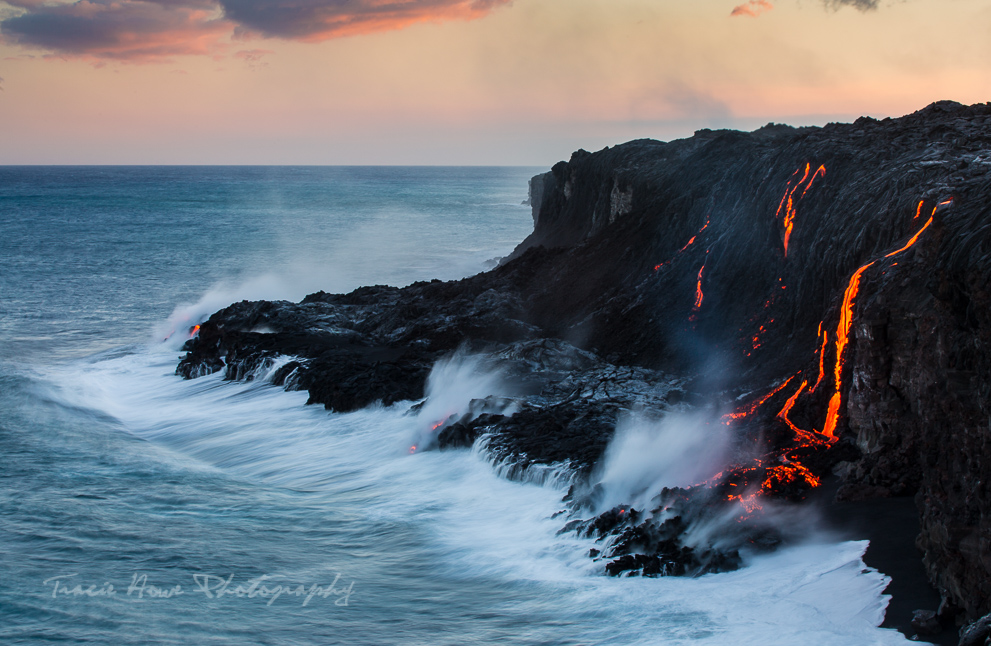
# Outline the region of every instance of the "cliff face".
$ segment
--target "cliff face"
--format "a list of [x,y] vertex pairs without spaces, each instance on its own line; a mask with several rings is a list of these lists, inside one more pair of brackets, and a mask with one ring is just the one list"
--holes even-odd
[[[533,182],[542,184],[541,201],[534,204],[536,232],[523,244],[594,246],[604,230],[624,228],[637,232],[626,239],[634,257],[662,266],[624,299],[624,315],[659,329],[660,335],[616,334],[606,312],[596,312],[586,343],[597,350],[674,369],[684,351],[656,341],[660,338],[706,349],[686,362],[693,370],[714,370],[697,359],[719,356],[719,368],[734,371],[720,383],[730,388],[773,383],[801,370],[800,379],[818,379],[817,341],[825,357],[826,383],[837,360],[835,345],[844,293],[858,268],[875,261],[860,277],[859,290],[851,301],[852,326],[841,375],[841,407],[836,434],[855,443],[861,456],[837,465],[846,483],[839,496],[853,498],[916,495],[923,526],[918,540],[933,585],[972,618],[991,611],[991,408],[991,294],[991,107],[939,103],[906,118],[800,130],[772,126],[752,134],[700,132],[691,140],[666,145],[639,141],[591,155],[581,152]],[[789,419],[802,428],[822,431],[828,411],[829,387],[797,399]],[[810,189],[792,190],[805,165],[826,170]],[[786,257],[784,212],[795,212]],[[925,226],[931,214],[933,219],[910,248],[888,259]],[[704,300],[695,312],[693,297],[699,274]],[[677,252],[706,222],[710,224],[690,248]]]
[[849,495],[876,496],[915,494],[923,525],[917,544],[925,553],[924,561],[931,581],[972,618],[991,611],[991,502],[988,477],[991,472],[991,374],[991,313],[986,270],[987,239],[984,224],[974,231],[940,227],[906,270],[872,286],[861,302],[852,359],[853,368],[849,387],[849,427],[865,456],[851,466],[846,491]]
[[[608,572],[670,573],[732,567],[733,555],[689,554],[677,541],[693,501],[741,504],[749,519],[760,496],[800,498],[834,470],[845,479],[839,495],[852,498],[916,495],[924,528],[919,540],[931,578],[949,602],[973,617],[991,611],[988,478],[991,407],[989,280],[991,276],[991,105],[962,106],[944,101],[905,118],[798,129],[771,125],[755,132],[701,131],[689,139],[668,143],[637,141],[594,153],[580,151],[530,182],[535,230],[496,270],[454,283],[419,283],[406,288],[367,288],[348,295],[313,294],[302,303],[241,303],[214,315],[191,343],[178,371],[187,378],[220,369],[237,379],[278,353],[298,357],[276,379],[310,392],[312,402],[345,411],[372,402],[420,397],[431,362],[465,344],[488,355],[530,386],[514,415],[492,403],[461,419],[443,421],[434,444],[459,447],[484,438],[497,457],[524,467],[568,462],[587,477],[611,436],[618,412],[644,406],[658,411],[715,401],[731,412],[721,419],[752,447],[748,458],[713,479],[704,496],[693,490],[667,492],[650,514],[611,512],[571,529],[615,537]],[[250,332],[262,324],[274,334]],[[674,524],[669,509],[682,511]]]

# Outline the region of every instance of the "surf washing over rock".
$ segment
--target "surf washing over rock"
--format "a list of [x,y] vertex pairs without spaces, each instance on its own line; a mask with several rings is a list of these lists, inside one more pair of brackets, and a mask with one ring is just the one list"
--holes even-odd
[[[560,531],[599,539],[590,556],[607,575],[679,575],[734,570],[748,554],[769,550],[802,534],[808,516],[792,507],[837,478],[843,500],[915,495],[923,528],[918,540],[930,580],[943,597],[939,620],[953,624],[991,612],[991,573],[983,556],[991,552],[991,491],[988,484],[991,390],[991,106],[939,102],[906,117],[804,129],[772,124],[751,133],[705,130],[673,143],[638,140],[594,153],[579,151],[529,183],[535,231],[495,268],[460,281],[364,287],[347,294],[312,293],[300,302],[236,302],[193,328],[176,372],[189,379],[221,371],[227,380],[248,379],[266,369],[273,383],[308,392],[307,402],[340,412],[413,400],[420,432],[410,440],[410,452],[476,448],[509,479],[555,478],[570,484]],[[446,402],[433,386],[443,376],[460,384],[460,395]]]

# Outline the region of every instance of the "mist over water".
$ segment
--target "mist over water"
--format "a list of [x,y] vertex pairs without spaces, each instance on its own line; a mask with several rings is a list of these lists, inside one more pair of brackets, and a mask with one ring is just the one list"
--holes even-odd
[[[0,367],[0,442],[6,462],[0,474],[0,641],[5,644],[76,643],[171,644],[708,644],[745,643],[886,644],[904,641],[897,633],[875,628],[883,616],[885,576],[863,568],[864,543],[817,542],[756,559],[741,571],[690,579],[614,579],[602,576],[602,564],[586,557],[594,542],[557,532],[564,523],[561,482],[523,483],[503,479],[479,446],[467,451],[408,450],[429,447],[433,424],[470,409],[472,399],[511,394],[501,378],[476,357],[458,353],[435,366],[423,407],[410,411],[411,402],[341,414],[305,406],[306,393],[284,391],[267,382],[271,367],[249,383],[224,382],[219,374],[185,382],[173,374],[189,326],[238,298],[298,298],[314,290],[341,291],[365,284],[457,277],[480,270],[486,260],[506,253],[531,230],[530,209],[521,205],[532,169],[215,169],[1,168],[0,178],[2,358]],[[600,470],[610,497],[649,497],[661,487],[688,483],[724,458],[725,438],[688,414],[655,420],[631,416],[623,422]],[[230,587],[285,588],[281,596],[206,595],[196,581],[213,585],[230,577]],[[114,585],[115,595],[55,595],[53,579],[97,591]],[[306,604],[296,589],[322,590]],[[179,585],[183,594],[160,596]]]
[[603,487],[603,510],[619,504],[630,504],[635,508],[644,509],[663,488],[686,487],[703,482],[722,470],[730,459],[731,438],[727,427],[719,423],[718,416],[711,411],[673,412],[657,419],[638,413],[627,414],[618,421],[615,435],[605,453],[598,477]]

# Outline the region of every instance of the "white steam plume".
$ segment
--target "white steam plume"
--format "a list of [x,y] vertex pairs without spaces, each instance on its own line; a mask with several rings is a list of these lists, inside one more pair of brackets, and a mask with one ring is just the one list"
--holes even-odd
[[729,449],[730,439],[727,429],[709,412],[671,412],[658,419],[641,414],[631,414],[619,419],[615,436],[607,448],[600,469],[600,482],[604,494],[601,502],[608,508],[623,502],[643,509],[664,487],[681,487],[693,485],[709,478],[723,468]]
[[509,389],[498,369],[483,365],[482,358],[460,350],[451,356],[440,360],[434,365],[427,379],[426,391],[427,397],[416,417],[416,429],[410,445],[411,453],[429,448],[435,443],[442,424],[453,415],[457,419],[470,413],[481,414],[481,410],[472,410],[472,401],[492,396],[499,397],[509,395]]

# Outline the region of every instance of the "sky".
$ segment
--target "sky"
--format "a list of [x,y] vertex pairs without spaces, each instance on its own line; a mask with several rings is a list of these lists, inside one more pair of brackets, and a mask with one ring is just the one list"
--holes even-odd
[[579,148],[592,150],[642,137],[666,140],[689,136],[699,128],[753,129],[770,122],[803,125],[908,114],[942,98],[967,103],[991,101],[991,0],[77,0],[0,0],[0,164],[448,164],[549,166]]

